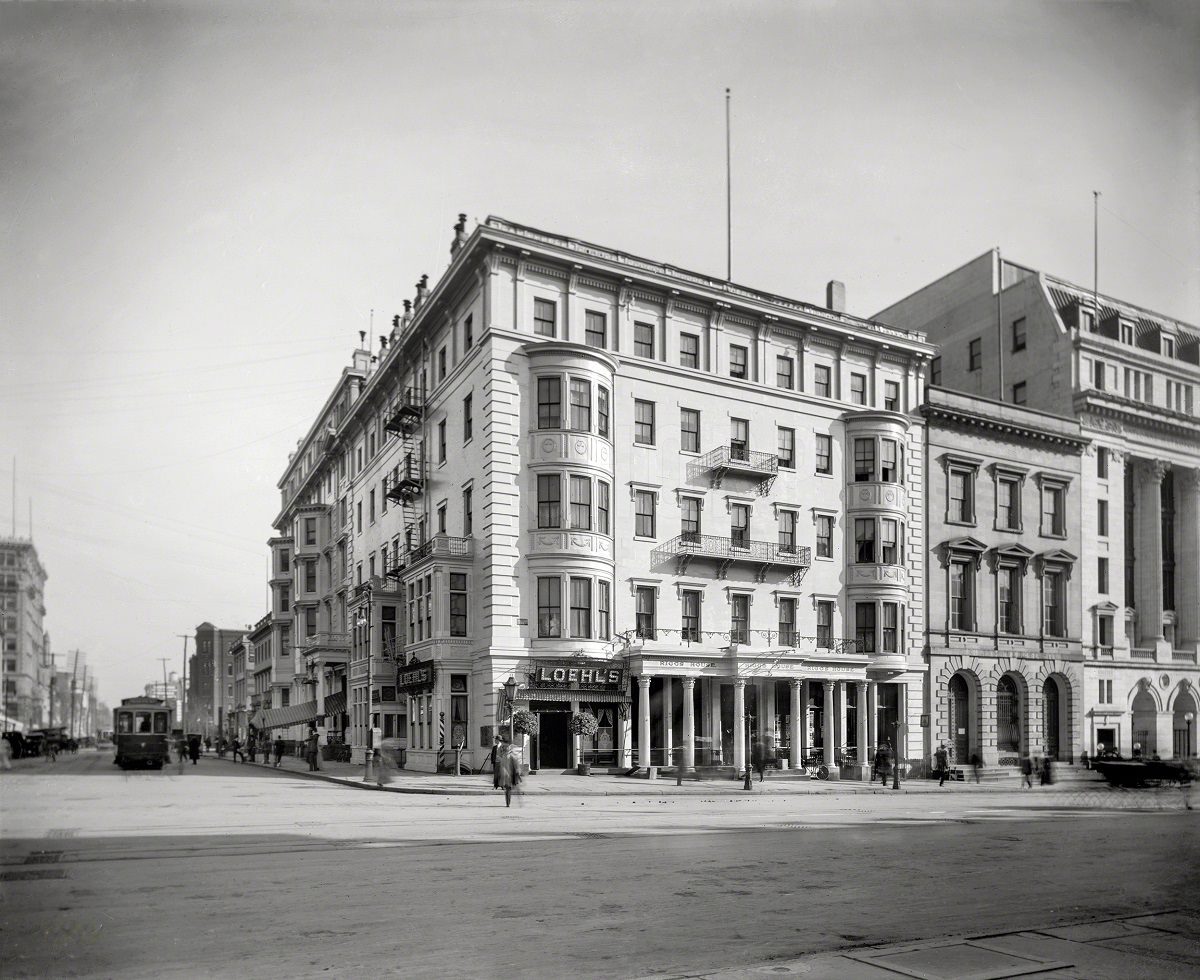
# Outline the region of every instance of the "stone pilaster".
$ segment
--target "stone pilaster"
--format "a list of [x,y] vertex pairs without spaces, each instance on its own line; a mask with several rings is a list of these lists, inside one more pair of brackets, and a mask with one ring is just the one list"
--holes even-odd
[[1137,616],[1137,633],[1139,645],[1153,646],[1163,639],[1162,544],[1161,486],[1167,467],[1162,460],[1141,460],[1135,466],[1135,601]]
[[1175,470],[1176,516],[1176,587],[1178,599],[1177,606],[1176,647],[1194,647],[1200,644],[1200,469]]

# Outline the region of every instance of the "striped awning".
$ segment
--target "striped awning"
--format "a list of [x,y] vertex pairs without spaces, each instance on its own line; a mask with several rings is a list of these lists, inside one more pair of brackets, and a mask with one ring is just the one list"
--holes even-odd
[[324,714],[327,716],[346,712],[347,697],[345,691],[340,691],[324,697]]
[[629,697],[625,692],[617,691],[576,691],[553,688],[547,689],[526,688],[518,691],[515,697],[516,701],[530,701],[534,700],[563,702],[578,701],[582,703],[629,703]]
[[318,706],[316,700],[296,705],[261,711],[263,718],[260,728],[269,729],[301,724],[313,721],[318,715]]

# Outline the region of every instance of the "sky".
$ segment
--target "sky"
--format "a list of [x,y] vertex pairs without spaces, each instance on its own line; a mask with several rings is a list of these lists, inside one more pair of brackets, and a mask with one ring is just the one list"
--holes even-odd
[[241,628],[266,614],[267,541],[280,503],[276,482],[364,331],[383,333],[422,273],[442,274],[458,211],[474,223],[492,214],[714,275],[725,273],[725,87],[732,88],[733,279],[746,285],[819,304],[829,278],[846,282],[848,312],[867,316],[995,245],[1010,259],[1090,286],[1093,266],[1093,190],[1100,190],[1100,290],[1195,324],[1200,323],[1200,16],[1190,3],[601,2],[0,4],[0,533],[32,536],[49,574],[45,605],[53,650],[85,649],[110,704],[161,677],[163,656],[178,670],[184,640],[201,621]]

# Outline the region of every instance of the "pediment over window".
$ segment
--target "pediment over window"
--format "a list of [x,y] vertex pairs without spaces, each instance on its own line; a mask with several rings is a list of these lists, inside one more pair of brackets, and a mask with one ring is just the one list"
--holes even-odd
[[1043,565],[1050,564],[1055,564],[1066,565],[1073,564],[1078,560],[1077,556],[1063,549],[1054,549],[1049,551],[1041,553],[1039,557]]
[[1020,544],[1010,544],[993,548],[992,551],[997,558],[1018,561],[1026,561],[1031,558],[1035,554],[1031,549]]
[[1121,608],[1110,601],[1106,600],[1095,604],[1090,609],[1095,613],[1103,615],[1106,614],[1114,614]]
[[976,554],[981,554],[987,550],[986,544],[979,540],[969,536],[965,536],[947,540],[942,546],[949,552],[964,552]]

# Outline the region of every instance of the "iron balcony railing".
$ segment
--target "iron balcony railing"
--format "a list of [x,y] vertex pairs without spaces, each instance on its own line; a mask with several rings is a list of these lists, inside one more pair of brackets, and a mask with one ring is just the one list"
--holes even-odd
[[461,537],[438,534],[411,549],[407,553],[393,558],[385,572],[389,576],[396,577],[427,559],[450,558],[473,558],[473,537],[467,536]]
[[396,404],[390,416],[385,424],[385,428],[389,431],[402,434],[410,430],[419,424],[424,412],[424,397],[419,388],[411,387],[406,389],[403,395]]
[[320,648],[329,649],[348,650],[350,642],[350,637],[348,633],[320,631],[303,639],[302,644],[302,650],[312,650]]
[[778,473],[779,457],[775,454],[750,450],[744,442],[734,441],[729,444],[720,446],[701,457],[698,462],[701,467],[711,470],[724,470],[745,472],[757,477],[774,476]]
[[791,568],[807,568],[811,563],[811,550],[808,546],[789,548],[783,547],[773,542],[693,533],[689,532],[675,537],[656,548],[656,556],[662,558],[686,556],[711,558],[719,560],[774,565]]
[[390,478],[385,478],[385,495],[389,500],[403,502],[419,495],[423,486],[423,479],[421,461],[412,454],[408,454],[396,468]]

